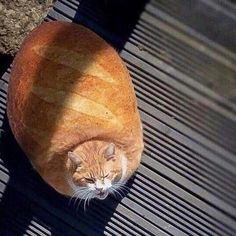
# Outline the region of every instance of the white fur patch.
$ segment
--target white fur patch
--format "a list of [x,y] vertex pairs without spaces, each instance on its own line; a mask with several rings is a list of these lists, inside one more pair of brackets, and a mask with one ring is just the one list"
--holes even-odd
[[127,171],[128,165],[128,160],[126,156],[124,155],[122,155],[121,160],[122,174],[122,178],[121,176],[120,182],[126,181],[125,180],[126,175]]
[[112,186],[111,182],[112,181],[108,179],[104,179],[104,189],[106,190],[110,188]]
[[89,189],[94,190],[92,191],[96,190],[96,188],[95,184],[89,183],[87,184]]
[[106,191],[108,189],[112,186],[111,183],[112,182],[108,179],[104,179],[104,182],[100,181],[102,180],[97,180],[95,184],[95,188],[97,189],[101,189],[102,191]]

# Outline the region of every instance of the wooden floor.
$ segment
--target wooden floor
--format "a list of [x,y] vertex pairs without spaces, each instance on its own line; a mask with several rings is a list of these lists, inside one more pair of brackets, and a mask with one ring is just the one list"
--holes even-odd
[[211,235],[236,236],[236,30],[236,6],[233,1],[221,0],[174,0],[138,1],[70,0],[58,0],[46,18],[46,21],[56,20],[73,21],[87,26],[99,34],[118,50],[131,74],[137,95],[144,128],[145,149],[141,166],[134,177],[128,184],[130,190],[121,201],[110,197],[104,201],[93,200],[85,213],[81,206],[78,208],[47,186],[33,170],[12,136],[5,114],[7,89],[10,67],[0,81],[0,125],[2,129],[1,135],[0,176],[0,236],[25,235],[35,236],[44,235],[72,236],[85,235],[138,235],[177,236],[192,235],[196,236]]

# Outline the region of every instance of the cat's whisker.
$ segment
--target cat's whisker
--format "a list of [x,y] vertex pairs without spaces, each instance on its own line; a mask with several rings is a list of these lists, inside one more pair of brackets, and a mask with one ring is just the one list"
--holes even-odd
[[114,190],[111,188],[110,188],[108,192],[111,193],[117,200],[117,197]]
[[71,196],[71,197],[68,204],[70,207],[71,202],[74,200],[75,200],[76,195],[78,194],[77,191]]
[[87,205],[89,208],[89,201],[91,197],[91,192],[90,192],[87,197]]
[[92,192],[91,191],[91,196],[89,201],[91,201],[94,197],[94,193]]
[[86,212],[86,205],[88,198],[89,192],[85,198],[84,203],[84,212]]
[[84,207],[84,212],[86,212],[86,199],[84,199],[84,204],[83,209]]
[[86,204],[87,202],[89,207],[89,201],[91,193],[91,192],[90,190],[86,196],[85,200],[84,201],[84,211],[86,211]]
[[74,202],[73,206],[75,207],[75,205],[78,199],[82,197],[79,197],[82,195],[84,191],[82,192],[83,191],[78,191],[76,196]]
[[92,198],[93,194],[92,191],[89,195],[88,204],[89,207],[89,204]]
[[113,184],[113,186],[115,189],[119,189],[121,185],[117,184]]
[[74,195],[69,199],[68,206],[72,205],[71,204],[72,200],[74,200]]
[[119,190],[125,193],[126,195],[130,190],[126,188],[123,187],[125,186],[120,186]]
[[75,199],[73,206],[75,207],[76,203],[78,200],[79,199],[80,199],[79,204],[77,205],[76,212],[78,210],[78,206],[79,206],[82,199],[82,197],[81,199],[78,195]]
[[74,197],[75,199],[76,195],[80,194],[78,193],[81,192],[85,190],[87,188],[85,187],[80,187],[80,188],[76,190],[72,196],[71,196],[68,204],[70,207],[70,205],[72,201],[73,199],[74,201]]
[[79,189],[76,193],[77,196],[76,197],[74,204],[75,206],[76,201],[79,199],[83,199],[84,195],[89,191],[85,186],[83,189]]
[[121,192],[124,196],[124,198],[126,194],[130,191],[128,187],[126,186],[124,186],[124,184],[117,183],[119,184],[114,184],[115,189]]
[[113,188],[115,194],[116,193],[120,196],[121,200],[123,197],[119,191],[117,189]]
[[[78,205],[76,209],[77,212],[80,205],[81,202],[87,198],[85,197],[89,194],[89,190],[88,190],[86,191],[85,191],[83,195],[82,195]],[[79,198],[78,196],[77,200]]]
[[126,186],[123,184],[121,185],[120,186],[120,187],[128,191],[129,191],[130,188]]
[[113,186],[117,189],[119,189],[127,192],[127,194],[130,190],[128,187],[123,184],[119,183],[115,183]]
[[123,192],[121,188],[117,191],[119,191],[123,198],[124,198],[126,194]]
[[117,197],[115,193],[113,192],[110,193],[117,199]]
[[123,194],[123,197],[127,196],[126,195],[126,193],[121,189],[118,190]]

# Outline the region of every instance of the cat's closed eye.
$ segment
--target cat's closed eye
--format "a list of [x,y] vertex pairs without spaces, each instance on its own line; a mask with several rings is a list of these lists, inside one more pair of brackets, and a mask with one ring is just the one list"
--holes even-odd
[[83,178],[87,181],[85,182],[91,183],[95,183],[95,179],[93,178],[85,178],[87,177]]
[[103,178],[107,178],[109,175],[109,173],[104,176],[103,177]]

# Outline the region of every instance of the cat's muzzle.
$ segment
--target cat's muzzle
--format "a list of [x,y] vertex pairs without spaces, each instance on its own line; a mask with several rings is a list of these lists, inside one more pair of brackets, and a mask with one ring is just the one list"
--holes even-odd
[[98,191],[100,192],[96,193],[96,198],[98,198],[100,200],[104,200],[108,195],[108,191]]

